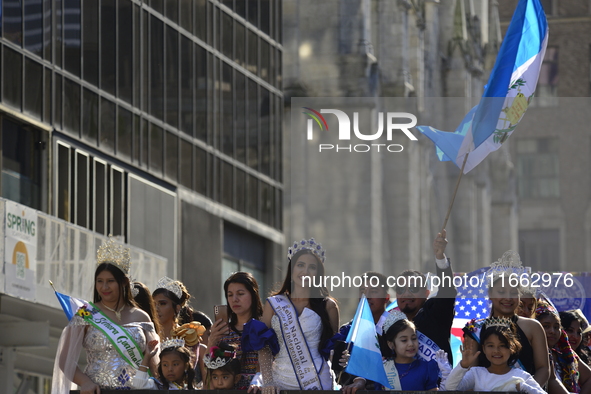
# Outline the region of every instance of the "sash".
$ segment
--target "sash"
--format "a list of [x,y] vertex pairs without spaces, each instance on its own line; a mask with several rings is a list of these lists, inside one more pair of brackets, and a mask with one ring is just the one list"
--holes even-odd
[[429,361],[435,358],[435,353],[440,349],[438,345],[424,334],[417,330],[416,333],[419,346],[418,351],[418,356],[425,361]]
[[301,327],[299,321],[296,309],[289,298],[284,295],[276,295],[278,296],[269,297],[268,300],[279,320],[280,324],[282,337],[296,377],[301,390],[323,390],[314,360],[312,356]]
[[395,365],[395,361],[392,359],[388,359],[384,360],[383,364],[386,375],[391,388],[390,390],[397,391],[402,391],[399,375]]
[[105,315],[92,303],[88,301],[88,305],[83,305],[75,313],[88,323],[101,331],[114,347],[125,362],[135,369],[139,369],[143,358],[143,353],[131,335],[121,326],[115,323]]

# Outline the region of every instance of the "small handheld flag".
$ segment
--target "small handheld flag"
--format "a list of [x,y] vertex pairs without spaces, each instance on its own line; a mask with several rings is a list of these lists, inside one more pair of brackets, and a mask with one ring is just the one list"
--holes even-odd
[[350,374],[365,378],[381,384],[387,388],[391,388],[383,366],[382,357],[374,322],[369,305],[364,294],[360,301],[349,332],[346,341],[348,343],[353,343],[350,359],[345,371]]
[[57,292],[51,281],[49,281],[63,310],[69,320],[71,320],[78,310],[88,304],[86,301],[79,299]]

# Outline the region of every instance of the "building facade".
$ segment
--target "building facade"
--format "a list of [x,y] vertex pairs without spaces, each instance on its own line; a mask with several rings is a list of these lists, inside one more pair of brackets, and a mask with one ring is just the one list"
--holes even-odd
[[[1,196],[99,237],[109,234],[119,236],[130,245],[165,260],[164,274],[182,280],[194,297],[193,306],[211,315],[211,307],[222,302],[222,285],[229,272],[244,270],[253,272],[265,291],[282,275],[274,266],[283,266],[283,224],[282,133],[282,47],[281,26],[282,2],[278,0],[183,0],[179,1],[93,0],[42,0],[29,2],[1,1],[0,55],[1,59],[0,129],[2,152]],[[24,371],[17,350],[15,388],[29,375],[38,377],[30,391],[39,393],[52,368],[48,360],[30,364]],[[61,311],[52,309],[51,342],[53,346],[65,319],[57,319]],[[92,288],[92,278],[84,278],[89,293]],[[47,288],[47,283],[38,283],[38,288]],[[40,300],[28,300],[33,305]]]

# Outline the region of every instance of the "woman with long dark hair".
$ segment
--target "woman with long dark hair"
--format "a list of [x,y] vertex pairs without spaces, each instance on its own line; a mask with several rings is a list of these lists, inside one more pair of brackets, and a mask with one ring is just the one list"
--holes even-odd
[[[112,238],[97,251],[97,265],[94,277],[93,303],[88,303],[79,307],[62,334],[55,361],[52,394],[68,394],[72,382],[79,386],[81,394],[96,394],[102,389],[131,389],[133,378],[143,359],[143,352],[147,351],[149,343],[158,344],[158,336],[147,313],[137,307],[133,299],[129,280],[130,260],[129,250],[119,245]],[[83,372],[77,365],[80,351],[82,347],[87,351],[87,366]],[[158,363],[157,356],[148,367],[155,373]]]
[[[312,238],[293,243],[288,252],[288,269],[281,288],[268,298],[264,308],[262,321],[273,330],[279,339],[279,351],[272,364],[268,348],[264,348],[259,354],[264,383],[264,392],[271,392],[277,389],[284,390],[333,390],[333,381],[331,371],[321,354],[321,350],[329,339],[337,332],[339,325],[339,311],[336,301],[330,297],[328,291],[319,279],[324,277],[325,250]],[[315,368],[306,368],[311,365]]]

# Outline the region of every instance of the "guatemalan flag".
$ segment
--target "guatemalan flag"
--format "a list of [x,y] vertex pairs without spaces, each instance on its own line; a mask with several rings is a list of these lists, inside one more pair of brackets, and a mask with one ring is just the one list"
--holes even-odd
[[349,332],[346,341],[348,343],[353,343],[350,359],[345,371],[350,374],[362,377],[366,379],[382,384],[385,388],[390,388],[390,386],[383,366],[382,357],[372,314],[365,295],[363,295],[360,301]]
[[439,160],[444,161],[451,160],[461,169],[465,155],[469,153],[464,170],[465,174],[481,162],[490,153],[500,148],[502,144],[512,133],[524,114],[533,96],[544,57],[548,40],[548,24],[540,0],[520,0],[510,23],[480,103],[467,114],[454,133],[441,131],[429,126],[416,126],[419,130],[433,141],[437,147]]
[[80,308],[88,304],[86,301],[69,296],[55,291],[55,293],[69,321],[73,317]]

